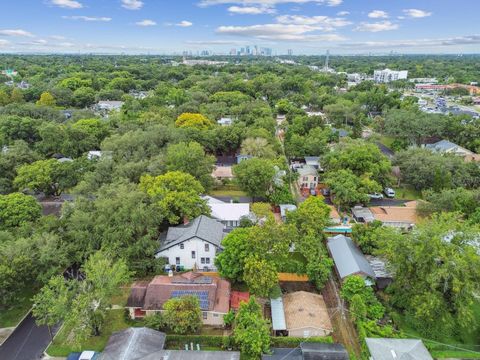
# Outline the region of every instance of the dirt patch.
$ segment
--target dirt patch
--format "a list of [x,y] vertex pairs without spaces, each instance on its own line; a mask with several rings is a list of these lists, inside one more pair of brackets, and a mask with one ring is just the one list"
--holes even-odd
[[357,358],[361,358],[361,350],[356,330],[351,320],[347,311],[345,311],[345,305],[338,292],[339,286],[332,274],[329,280],[322,291],[322,294],[329,310],[330,319],[334,329],[333,336],[334,341],[343,344],[348,351],[356,354]]
[[282,291],[282,293],[290,293],[298,291],[304,291],[308,292],[319,293],[318,292],[313,284],[309,282],[280,282],[280,287]]

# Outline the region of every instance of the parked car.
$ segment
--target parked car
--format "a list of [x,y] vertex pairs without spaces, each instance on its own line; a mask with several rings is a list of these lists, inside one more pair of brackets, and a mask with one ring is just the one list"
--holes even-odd
[[374,193],[372,194],[368,194],[368,196],[372,199],[383,199],[383,195],[380,193]]
[[310,189],[310,193],[312,196],[316,196],[317,194],[316,190],[314,189]]
[[324,188],[320,191],[322,191],[323,196],[327,197],[330,196],[330,189],[328,188]]
[[388,187],[384,189],[384,191],[385,195],[389,198],[394,198],[395,196],[395,191],[391,188]]
[[98,360],[100,356],[100,353],[93,351],[84,351],[82,352],[78,352],[70,353],[67,358],[66,360]]

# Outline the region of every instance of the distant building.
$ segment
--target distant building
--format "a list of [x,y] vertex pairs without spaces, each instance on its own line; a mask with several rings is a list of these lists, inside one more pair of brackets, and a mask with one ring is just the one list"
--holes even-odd
[[286,217],[288,212],[295,211],[297,208],[297,206],[292,204],[281,204],[280,206],[279,204],[281,219],[284,221],[286,221]]
[[219,125],[224,126],[228,126],[232,125],[233,121],[234,120],[230,117],[221,117],[217,122]]
[[294,55],[293,54],[293,50],[292,49],[288,49],[287,51],[287,55],[290,56]]
[[480,161],[480,155],[475,153],[456,144],[447,140],[442,140],[432,144],[425,144],[425,148],[430,150],[434,152],[448,154],[453,154],[464,158],[466,162],[476,161]]
[[301,189],[315,189],[318,185],[319,180],[318,171],[314,166],[308,165],[304,165],[304,166],[297,169],[299,176],[298,181],[297,179],[298,184]]
[[111,111],[120,110],[124,103],[123,101],[100,101],[95,105],[94,106],[95,110],[96,110],[103,111],[101,110],[107,111]]
[[236,156],[237,165],[238,164],[242,162],[242,161],[247,160],[253,158],[253,156],[245,154],[240,154]]
[[200,65],[217,66],[221,66],[229,64],[227,63],[229,62],[221,61],[215,61],[203,59],[198,60],[194,59],[188,59],[184,58],[182,63],[183,65],[192,66]]
[[405,71],[398,71],[387,69],[383,69],[385,70],[375,70],[374,73],[374,81],[377,83],[387,83],[398,80],[407,79],[408,75],[408,71],[404,70]]
[[133,284],[131,290],[126,306],[132,319],[139,318],[163,311],[163,306],[169,299],[192,295],[198,297],[203,317],[203,323],[207,325],[215,325],[219,326],[223,325],[223,318],[230,308],[230,298],[231,286],[228,281],[218,277],[206,276],[200,273],[188,272],[173,276],[159,275],[155,276],[152,281],[139,281]]

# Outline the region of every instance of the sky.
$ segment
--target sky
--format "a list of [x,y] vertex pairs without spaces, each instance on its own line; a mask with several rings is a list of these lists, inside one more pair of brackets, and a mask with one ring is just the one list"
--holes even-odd
[[317,55],[329,50],[331,54],[402,53],[480,53],[480,29],[478,25],[480,0],[0,0],[0,52],[92,53],[159,54],[169,54],[207,50],[218,54],[248,46],[268,47],[273,49],[274,54],[286,54],[289,48],[296,54]]

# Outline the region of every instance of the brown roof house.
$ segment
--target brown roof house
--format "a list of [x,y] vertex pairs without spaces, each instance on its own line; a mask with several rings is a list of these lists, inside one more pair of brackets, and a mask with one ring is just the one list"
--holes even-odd
[[207,325],[223,325],[223,316],[230,310],[230,298],[231,286],[229,282],[221,278],[206,276],[200,273],[190,272],[172,276],[158,275],[150,282],[141,281],[136,282],[132,285],[131,292],[126,305],[132,319],[139,318],[158,312],[162,312],[164,303],[169,299],[192,295],[198,297],[203,316],[203,323]]
[[417,202],[415,201],[411,201],[404,204],[404,206],[385,206],[371,207],[370,210],[373,215],[375,219],[382,222],[384,226],[387,226],[405,229],[409,229],[413,227],[417,221],[417,216],[416,212]]
[[325,302],[322,296],[318,294],[302,291],[285,294],[282,299],[283,301],[286,329],[289,337],[308,337],[327,336],[331,334],[333,329]]

